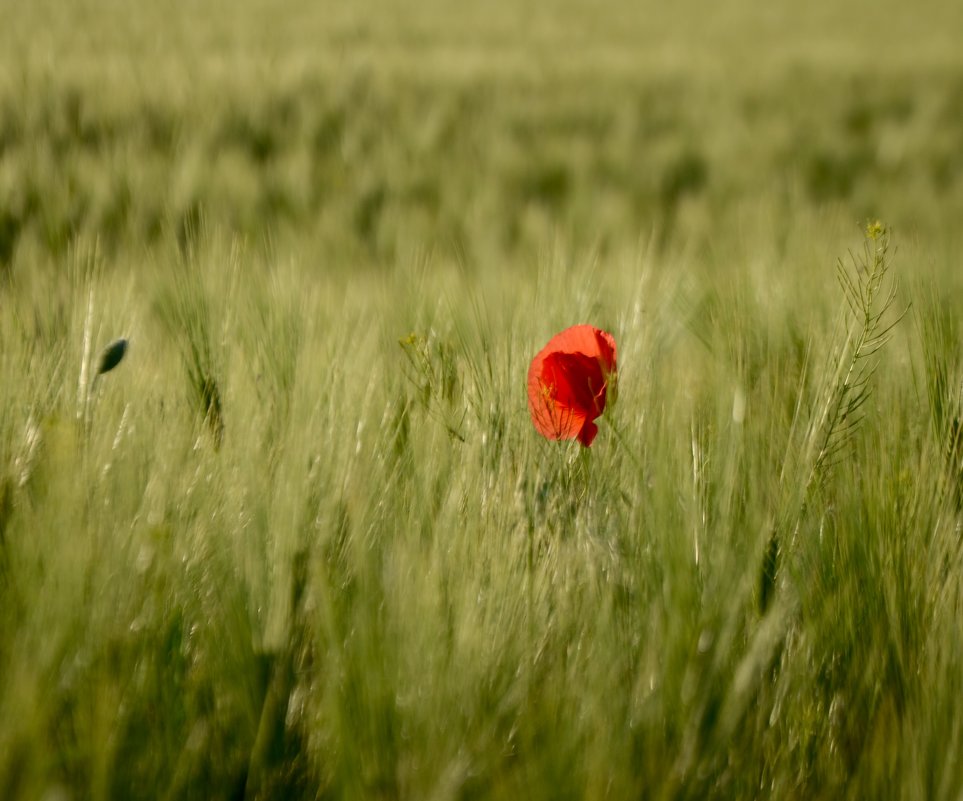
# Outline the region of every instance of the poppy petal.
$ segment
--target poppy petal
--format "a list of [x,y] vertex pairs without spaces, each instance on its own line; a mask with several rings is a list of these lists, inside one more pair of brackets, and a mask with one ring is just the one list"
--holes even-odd
[[606,401],[614,399],[614,390],[617,377],[615,340],[611,335],[589,325],[576,325],[558,334],[533,358],[528,374],[528,405],[533,424],[539,433],[550,439],[577,439],[587,447],[594,439],[599,430],[593,421],[604,412]]
[[592,420],[586,420],[578,434],[578,439],[581,444],[586,447],[590,446],[595,437],[598,432],[598,427]]
[[[558,402],[583,411],[586,415],[597,416],[604,408],[605,381],[598,360],[578,353],[552,353],[546,357],[543,367],[543,372],[557,387],[556,398]],[[602,399],[600,406],[599,395]]]
[[586,415],[567,401],[571,392],[563,373],[550,367],[547,371],[529,376],[529,407],[533,422],[537,430],[544,436],[555,439],[569,439],[574,438],[583,425]]
[[569,328],[550,339],[543,351],[569,353],[580,353],[600,360],[606,372],[614,372],[616,368],[616,343],[611,334],[586,324],[581,324]]

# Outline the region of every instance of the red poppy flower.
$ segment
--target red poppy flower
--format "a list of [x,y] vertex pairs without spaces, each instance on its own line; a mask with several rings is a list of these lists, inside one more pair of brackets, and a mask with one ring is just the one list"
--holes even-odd
[[617,377],[615,341],[611,334],[585,324],[571,327],[553,337],[532,361],[528,374],[528,399],[530,412],[534,426],[546,438],[559,440],[577,438],[583,446],[590,446],[599,429],[594,422],[604,411],[608,392],[614,388]]

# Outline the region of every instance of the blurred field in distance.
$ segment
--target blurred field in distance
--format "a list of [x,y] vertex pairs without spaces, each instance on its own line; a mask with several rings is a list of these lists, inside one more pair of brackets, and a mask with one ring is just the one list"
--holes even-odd
[[[962,446],[963,5],[955,2],[662,3],[330,1],[7,2],[0,27],[0,798],[449,799],[958,798],[963,791]],[[531,357],[557,331],[583,321],[611,330],[618,344],[619,391],[590,450],[542,440],[527,417],[525,377]],[[102,376],[102,348],[124,339]]]

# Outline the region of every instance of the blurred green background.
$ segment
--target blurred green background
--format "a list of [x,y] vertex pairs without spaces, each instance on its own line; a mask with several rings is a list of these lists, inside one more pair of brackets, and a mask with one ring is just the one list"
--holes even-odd
[[144,8],[107,0],[65,3],[41,1],[5,9],[0,70],[0,260],[8,266],[15,254],[57,254],[79,235],[96,236],[105,249],[142,248],[191,227],[198,217],[259,242],[269,238],[315,256],[329,269],[390,261],[420,249],[470,265],[505,258],[529,263],[551,241],[598,252],[654,239],[660,244],[704,245],[741,225],[762,225],[775,242],[810,215],[845,228],[882,216],[903,238],[955,243],[963,198],[963,10],[958,3],[673,3],[445,3],[441,2],[275,3],[161,2]]
[[[928,798],[957,801],[963,788],[961,470],[963,129],[963,2],[832,2],[356,2],[0,0],[0,799],[129,798],[481,799]],[[579,321],[606,327],[619,342],[620,394],[591,450],[544,440],[531,427],[524,399],[528,361],[554,332]],[[124,362],[92,386],[99,350],[120,335],[132,340]]]

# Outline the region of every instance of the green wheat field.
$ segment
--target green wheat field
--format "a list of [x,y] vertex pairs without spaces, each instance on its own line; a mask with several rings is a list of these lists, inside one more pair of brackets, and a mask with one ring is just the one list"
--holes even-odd
[[[955,0],[781,3],[374,0],[309,0],[5,1],[0,26],[0,799],[410,799],[436,801],[615,799],[963,799],[963,6]],[[618,344],[619,392],[591,448],[541,438],[528,416],[525,371],[550,336],[579,322],[610,330]],[[130,345],[117,368],[98,376],[102,349],[122,336]]]

